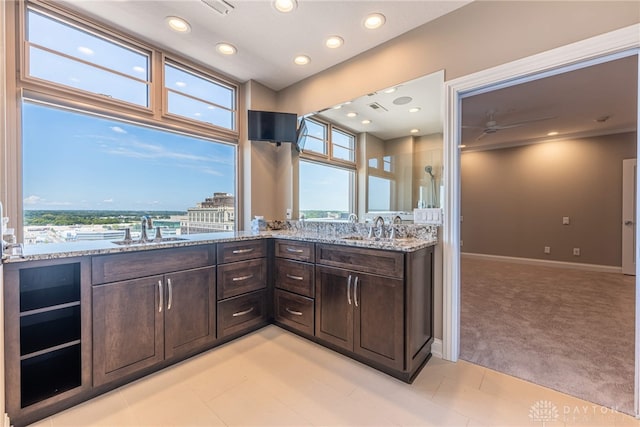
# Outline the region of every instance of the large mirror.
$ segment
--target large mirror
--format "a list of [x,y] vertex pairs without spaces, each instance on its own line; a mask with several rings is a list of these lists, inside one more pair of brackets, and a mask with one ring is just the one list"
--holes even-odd
[[358,189],[361,194],[358,210],[361,218],[389,213],[400,214],[403,220],[411,220],[414,207],[440,207],[442,193],[443,133],[443,100],[444,70],[371,93],[365,95],[346,103],[326,109],[314,115],[319,118],[347,129],[357,134],[361,152],[359,166],[365,173],[360,173]]

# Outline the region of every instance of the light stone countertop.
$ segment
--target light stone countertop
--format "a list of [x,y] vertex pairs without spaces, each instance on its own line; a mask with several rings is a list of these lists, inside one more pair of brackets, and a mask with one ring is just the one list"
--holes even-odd
[[267,238],[278,238],[312,242],[334,244],[354,247],[389,250],[404,252],[412,252],[426,247],[434,246],[438,240],[434,237],[384,239],[368,238],[358,234],[335,234],[319,232],[304,232],[297,230],[272,230],[259,232],[249,232],[245,231],[196,234],[178,236],[183,240],[152,243],[120,245],[109,241],[88,241],[64,243],[58,243],[24,246],[23,256],[6,256],[3,262],[8,263],[65,258],[81,256],[101,255],[159,249],[174,248],[197,245],[260,239]]

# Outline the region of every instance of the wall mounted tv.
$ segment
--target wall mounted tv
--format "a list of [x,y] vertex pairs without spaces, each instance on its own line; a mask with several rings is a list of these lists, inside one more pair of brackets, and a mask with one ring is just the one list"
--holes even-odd
[[284,142],[297,144],[297,115],[293,113],[289,113],[249,110],[248,113],[248,139],[254,141],[265,141],[275,143],[279,145]]

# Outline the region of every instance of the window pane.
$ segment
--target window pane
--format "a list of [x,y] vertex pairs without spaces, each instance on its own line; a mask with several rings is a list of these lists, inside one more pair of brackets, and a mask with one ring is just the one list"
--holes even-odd
[[368,183],[368,211],[391,211],[391,188],[392,182],[390,179],[382,178],[370,175]]
[[[29,75],[100,94],[105,94],[123,100],[148,107],[147,84],[149,77],[149,59],[147,55],[74,27],[63,22],[30,10],[27,16],[28,21],[27,40],[31,43],[45,47],[57,53],[48,52],[33,46],[29,47]],[[79,61],[91,63],[124,74],[122,75],[86,65]],[[70,55],[78,61],[58,54]],[[140,94],[144,94],[144,98],[140,99]],[[132,79],[139,79],[145,82],[137,81]],[[132,89],[134,94],[128,94]]]
[[304,149],[305,151],[309,150],[324,154],[327,154],[327,150],[325,141],[327,140],[327,126],[311,120],[306,120],[307,131],[306,135],[308,136],[306,139]]
[[330,219],[347,218],[350,210],[352,189],[355,175],[354,171],[300,160],[299,177],[299,211],[308,219]]
[[332,132],[333,156],[334,158],[353,162],[355,159],[354,150],[355,152],[355,138],[351,135],[345,133],[341,131],[333,129]]
[[42,79],[51,81],[98,94],[143,106],[148,106],[147,85],[80,62],[73,61],[31,46],[30,51],[30,75]]
[[234,108],[234,91],[230,88],[219,84],[169,65],[165,65],[165,87],[177,92],[183,93],[217,105],[222,106],[230,110]]
[[208,123],[229,129],[234,129],[233,120],[234,116],[233,112],[201,102],[185,96],[169,91],[168,96],[169,112],[175,114],[188,118]]
[[23,199],[26,244],[96,239],[115,240],[123,237],[125,227],[131,228],[134,239],[140,235],[140,215],[151,215],[164,236],[196,232],[230,230],[235,229],[235,174],[236,150],[235,146],[132,124],[23,102]]

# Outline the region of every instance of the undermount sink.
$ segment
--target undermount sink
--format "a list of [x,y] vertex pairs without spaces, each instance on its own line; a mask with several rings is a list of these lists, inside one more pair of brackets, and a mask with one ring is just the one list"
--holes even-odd
[[358,241],[365,240],[365,237],[356,235],[351,235],[353,236],[347,236],[341,237],[341,239],[346,240],[353,240]]
[[144,242],[140,242],[139,240],[127,240],[129,241],[122,240],[116,241],[112,241],[114,244],[126,246],[144,244],[155,244],[172,242],[188,240],[186,238],[174,237],[165,237],[165,238],[149,240]]

